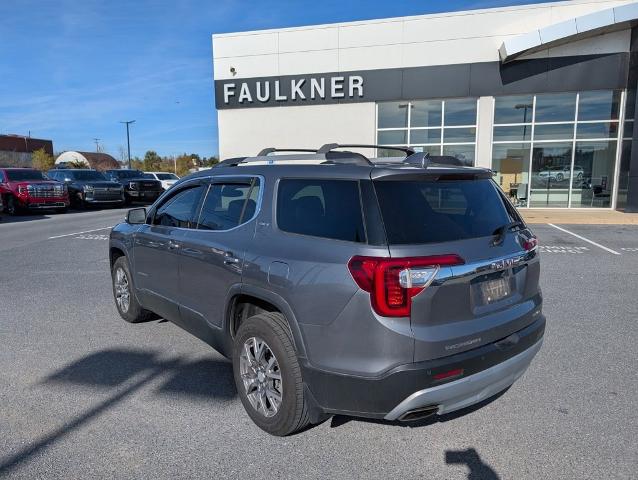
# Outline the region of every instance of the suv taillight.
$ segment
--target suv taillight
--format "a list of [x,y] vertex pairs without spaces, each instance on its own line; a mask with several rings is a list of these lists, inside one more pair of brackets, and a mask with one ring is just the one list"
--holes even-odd
[[359,256],[353,257],[348,263],[348,268],[354,280],[361,289],[370,293],[372,308],[380,315],[387,317],[403,317],[410,316],[411,310],[411,299],[430,285],[441,266],[463,265],[464,260],[456,254],[447,254],[434,256],[395,258]]
[[531,237],[523,239],[522,240],[522,246],[526,251],[530,251],[535,250],[538,246],[538,241],[537,237],[533,236],[531,236]]

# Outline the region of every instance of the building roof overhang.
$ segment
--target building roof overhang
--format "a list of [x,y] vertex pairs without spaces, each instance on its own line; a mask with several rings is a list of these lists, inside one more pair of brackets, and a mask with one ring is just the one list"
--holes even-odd
[[533,53],[575,41],[596,36],[602,34],[630,28],[638,24],[638,2],[635,2],[577,17],[551,25],[505,40],[499,48],[499,54],[502,64],[513,60],[522,55]]

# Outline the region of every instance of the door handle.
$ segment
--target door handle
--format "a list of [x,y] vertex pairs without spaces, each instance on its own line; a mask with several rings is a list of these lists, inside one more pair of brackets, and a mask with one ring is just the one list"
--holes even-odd
[[171,250],[174,250],[179,248],[180,246],[180,244],[172,241],[173,240],[169,240],[168,244],[168,248]]
[[231,264],[236,264],[240,263],[240,259],[234,256],[232,252],[225,252],[224,255],[224,264],[230,265]]

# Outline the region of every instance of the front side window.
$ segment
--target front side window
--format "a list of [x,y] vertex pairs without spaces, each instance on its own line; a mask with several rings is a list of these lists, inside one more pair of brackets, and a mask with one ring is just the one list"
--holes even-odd
[[194,228],[195,223],[194,217],[204,186],[198,185],[178,192],[159,207],[154,216],[153,220],[153,224],[169,227],[190,228]]
[[340,180],[300,179],[282,179],[279,184],[279,188],[277,196],[277,224],[279,229],[286,232],[354,242],[365,242],[365,234],[362,216],[358,181]]
[[257,209],[257,202],[261,185],[258,178],[214,183],[209,186],[204,200],[197,224],[197,229],[219,231],[228,230],[248,221],[254,217]]

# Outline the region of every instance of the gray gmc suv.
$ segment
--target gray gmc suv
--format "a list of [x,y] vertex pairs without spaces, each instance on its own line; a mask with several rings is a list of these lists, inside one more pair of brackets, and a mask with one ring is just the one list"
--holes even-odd
[[232,360],[237,391],[246,410],[257,426],[274,435],[287,435],[336,414],[404,421],[460,410],[504,391],[524,373],[541,346],[545,325],[539,281],[540,266],[536,238],[485,169],[462,166],[454,157],[433,157],[405,148],[373,146],[401,151],[401,157],[372,159],[345,149],[365,146],[329,144],[312,151],[265,150],[255,157],[228,159],[213,168],[184,177],[150,207],[130,210],[125,221],[112,229],[109,247],[115,300],[119,313],[127,322],[138,322],[159,316],[178,324]]

